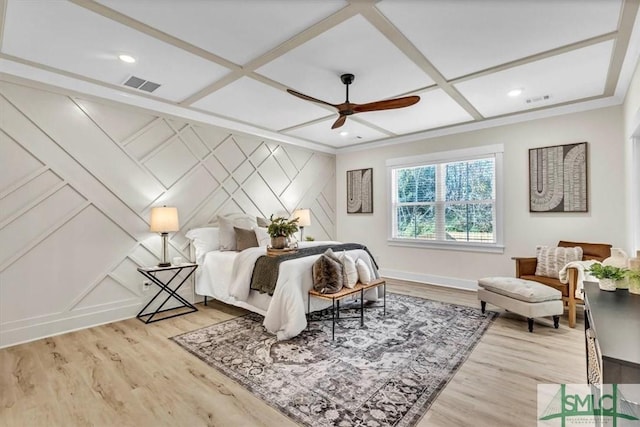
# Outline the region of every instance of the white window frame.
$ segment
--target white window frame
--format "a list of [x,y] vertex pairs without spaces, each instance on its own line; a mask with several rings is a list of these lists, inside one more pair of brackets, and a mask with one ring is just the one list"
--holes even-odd
[[[415,156],[390,159],[386,160],[387,174],[388,220],[388,244],[392,246],[398,246],[479,252],[504,253],[503,236],[503,218],[504,214],[503,197],[503,158],[504,148],[503,144],[490,145],[471,148],[438,152]],[[495,157],[495,242],[488,243],[434,240],[423,240],[394,237],[395,217],[393,200],[394,194],[393,169],[406,168],[441,163],[465,161],[489,157]]]

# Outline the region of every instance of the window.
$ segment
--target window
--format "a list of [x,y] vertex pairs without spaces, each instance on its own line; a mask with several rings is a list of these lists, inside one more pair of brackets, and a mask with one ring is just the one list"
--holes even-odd
[[503,150],[501,146],[488,147],[439,153],[417,157],[391,160],[387,162],[390,174],[391,216],[391,243],[424,246],[433,246],[450,249],[502,250],[501,209],[499,194]]

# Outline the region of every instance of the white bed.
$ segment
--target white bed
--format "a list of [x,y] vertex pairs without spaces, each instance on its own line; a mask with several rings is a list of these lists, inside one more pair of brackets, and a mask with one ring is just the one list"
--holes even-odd
[[[196,257],[199,267],[196,273],[196,293],[232,305],[246,309],[264,316],[264,325],[267,330],[277,335],[278,340],[288,339],[297,335],[307,327],[306,316],[308,292],[313,286],[312,265],[321,255],[314,255],[288,260],[281,263],[273,296],[249,289],[255,261],[261,256],[266,255],[266,246],[253,247],[240,251],[230,251],[210,250],[217,247],[214,241],[204,246],[202,240],[195,237],[196,231],[200,231],[200,236],[204,227],[187,234],[194,244]],[[355,260],[362,259],[370,270],[373,277],[380,277],[367,251],[359,249],[345,251]],[[323,309],[330,305],[324,301],[311,298],[311,311]],[[365,299],[373,301],[377,300],[382,291],[375,288],[365,292]],[[333,241],[319,241],[317,242],[300,242],[300,247],[341,243]],[[218,232],[213,226],[206,230],[212,235]]]

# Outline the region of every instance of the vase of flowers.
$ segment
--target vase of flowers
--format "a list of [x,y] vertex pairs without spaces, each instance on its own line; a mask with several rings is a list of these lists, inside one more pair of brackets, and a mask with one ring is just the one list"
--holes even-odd
[[271,247],[275,249],[283,249],[287,247],[289,237],[299,230],[297,223],[300,218],[296,218],[289,220],[283,217],[274,217],[272,213],[270,220],[271,222],[267,228],[267,231],[271,238]]

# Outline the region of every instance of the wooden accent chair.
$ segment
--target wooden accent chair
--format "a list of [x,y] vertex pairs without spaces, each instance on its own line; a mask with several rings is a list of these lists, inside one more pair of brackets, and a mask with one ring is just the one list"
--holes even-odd
[[[578,285],[577,281],[578,277],[578,270],[575,268],[567,268],[568,284],[560,283],[559,279],[548,277],[535,275],[537,262],[537,257],[515,257],[516,265],[516,277],[522,279],[535,281],[554,288],[562,292],[563,303],[568,307],[568,319],[569,327],[574,328],[576,323],[576,304],[584,304],[583,300],[575,297],[575,291]],[[583,260],[593,260],[602,261],[606,258],[610,257],[612,245],[608,244],[587,243],[563,241],[559,241],[557,247],[573,247],[580,246],[583,250]]]

